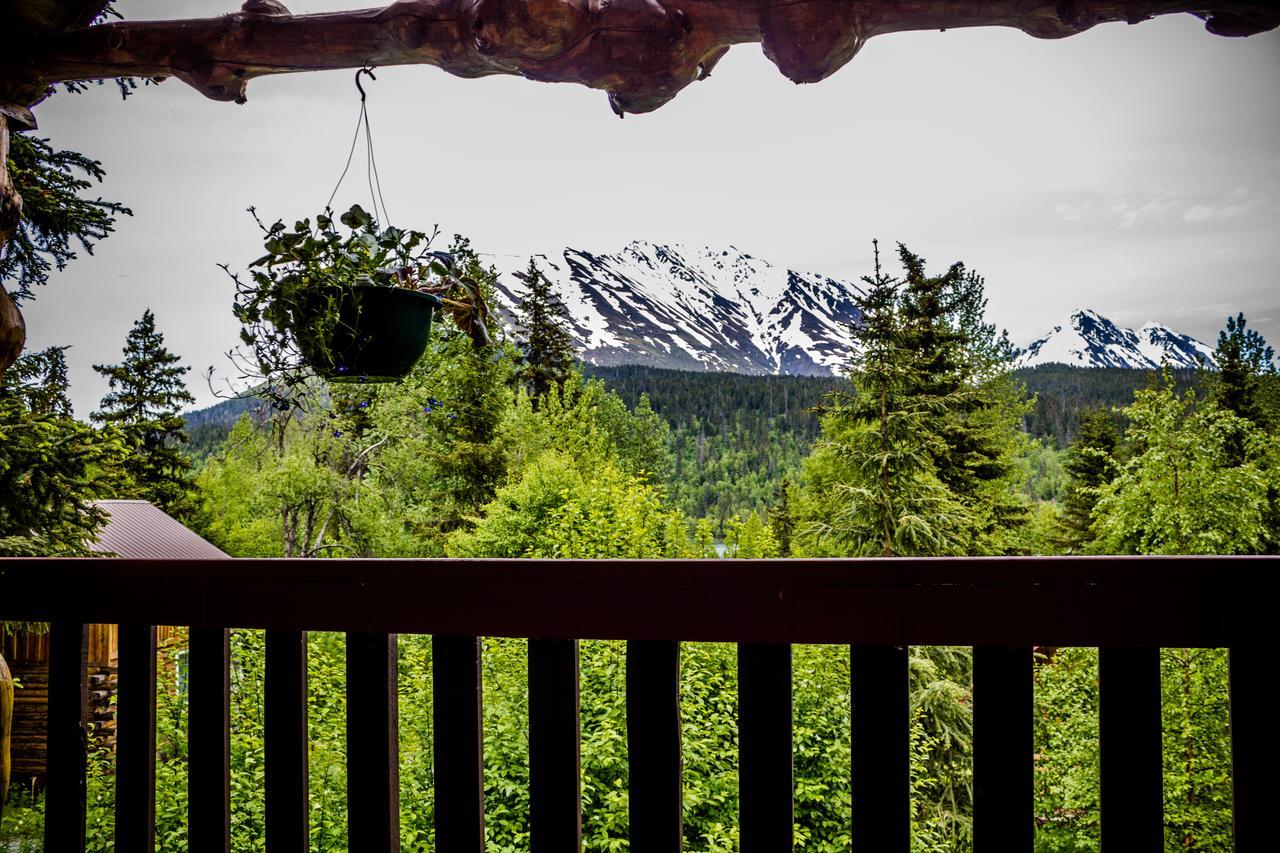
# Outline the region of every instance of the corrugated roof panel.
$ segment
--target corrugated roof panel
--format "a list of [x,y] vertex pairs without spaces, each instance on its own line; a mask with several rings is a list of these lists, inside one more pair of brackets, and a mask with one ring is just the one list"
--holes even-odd
[[97,539],[90,547],[91,551],[126,558],[153,559],[205,559],[230,558],[226,554],[154,505],[142,500],[100,500],[94,504],[108,514],[108,519]]

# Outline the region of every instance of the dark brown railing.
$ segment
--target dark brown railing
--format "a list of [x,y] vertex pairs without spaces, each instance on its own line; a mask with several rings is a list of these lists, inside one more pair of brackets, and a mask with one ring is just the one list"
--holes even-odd
[[1159,647],[1230,648],[1235,840],[1239,852],[1275,850],[1269,811],[1279,799],[1274,731],[1265,723],[1263,619],[1272,610],[1266,583],[1280,559],[1261,558],[1057,558],[719,561],[283,560],[185,561],[0,559],[0,619],[48,621],[51,626],[46,849],[62,853],[84,848],[84,649],[88,623],[120,623],[117,753],[117,850],[151,850],[154,825],[155,625],[189,625],[189,824],[191,852],[229,849],[228,628],[266,628],[265,761],[266,844],[269,852],[307,850],[305,630],[347,631],[349,827],[352,851],[398,850],[398,810],[395,633],[433,634],[436,830],[441,853],[475,853],[484,849],[479,636],[532,637],[529,649],[530,830],[533,853],[571,853],[581,847],[577,639],[626,639],[631,847],[632,853],[667,853],[682,848],[679,641],[739,642],[740,841],[742,853],[783,853],[792,849],[791,643],[834,643],[851,645],[853,846],[856,852],[902,853],[910,849],[907,644],[974,645],[974,841],[978,852],[1033,850],[1032,645],[1100,647],[1101,831],[1106,853],[1154,853],[1163,849]]

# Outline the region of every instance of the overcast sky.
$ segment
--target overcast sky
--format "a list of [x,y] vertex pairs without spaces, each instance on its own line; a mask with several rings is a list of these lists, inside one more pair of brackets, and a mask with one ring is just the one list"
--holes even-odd
[[[653,114],[616,119],[598,90],[500,77],[463,81],[425,65],[382,69],[366,88],[385,198],[396,225],[468,235],[482,253],[523,254],[570,246],[608,252],[635,238],[716,247],[730,243],[776,264],[853,278],[869,272],[872,239],[904,242],[938,269],[958,259],[986,275],[991,316],[1024,345],[1080,307],[1091,307],[1125,326],[1156,320],[1213,343],[1226,315],[1240,310],[1276,344],[1280,337],[1280,32],[1238,41],[1211,36],[1190,15],[1131,26],[1111,24],[1056,43],[1001,29],[896,34],[874,38],[848,66],[824,83],[798,87],[783,78],[752,44],[735,47],[711,76]],[[199,371],[233,374],[223,353],[236,343],[231,284],[217,263],[243,268],[262,249],[246,207],[291,221],[320,211],[345,161],[359,105],[350,71],[276,76],[252,81],[246,106],[211,102],[175,79],[121,101],[112,85],[78,96],[57,96],[36,109],[41,135],[101,160],[108,174],[100,193],[134,209],[92,257],[83,256],[24,305],[31,348],[68,344],[76,413],[87,416],[106,388],[90,364],[118,360],[127,329],[150,306],[170,347],[194,367],[190,384],[202,406],[213,399]],[[117,3],[128,19],[212,15],[230,8],[219,3],[139,1]],[[349,177],[334,207],[368,199],[362,175]],[[296,14],[362,5],[339,0],[288,3]]]

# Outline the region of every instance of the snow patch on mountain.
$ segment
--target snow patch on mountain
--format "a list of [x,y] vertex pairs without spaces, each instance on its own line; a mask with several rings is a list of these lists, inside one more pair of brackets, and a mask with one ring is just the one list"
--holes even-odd
[[1054,363],[1083,367],[1112,367],[1146,369],[1158,369],[1166,361],[1171,367],[1216,367],[1212,348],[1192,337],[1176,332],[1161,324],[1149,322],[1136,331],[1121,327],[1091,309],[1081,309],[1072,314],[1067,323],[1055,326],[1051,332],[1027,346],[1020,354],[1015,363],[1018,368]]
[[[840,372],[847,363],[850,345],[849,325],[859,316],[853,300],[862,288],[822,274],[781,268],[732,246],[716,249],[634,241],[616,253],[598,254],[574,248],[534,257],[568,310],[575,342],[584,361],[604,365],[640,363],[672,368],[763,374],[831,375]],[[519,299],[523,287],[515,274],[527,266],[527,258],[499,268],[498,299],[508,311]]]
[[[848,368],[851,345],[850,326],[860,316],[854,300],[864,291],[856,284],[819,273],[781,268],[731,245],[722,249],[634,241],[612,254],[573,248],[533,256],[567,309],[576,346],[583,361],[599,365],[641,364],[676,369],[764,374],[838,375]],[[1086,367],[1157,369],[1166,361],[1174,367],[1215,366],[1212,347],[1158,323],[1148,323],[1135,330],[1120,327],[1094,310],[1081,310],[1020,352],[1016,367],[1055,363]],[[524,271],[529,258],[507,256],[498,269],[498,309],[508,316],[524,289],[516,273]]]

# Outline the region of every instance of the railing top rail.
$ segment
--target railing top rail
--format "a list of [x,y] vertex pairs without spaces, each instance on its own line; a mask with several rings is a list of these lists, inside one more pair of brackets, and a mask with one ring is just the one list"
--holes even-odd
[[1237,644],[1261,631],[1262,583],[1280,567],[1277,557],[1018,557],[990,558],[823,560],[463,560],[445,559],[237,560],[0,559],[0,619],[130,622],[266,628],[576,638],[833,643],[1225,646]]

